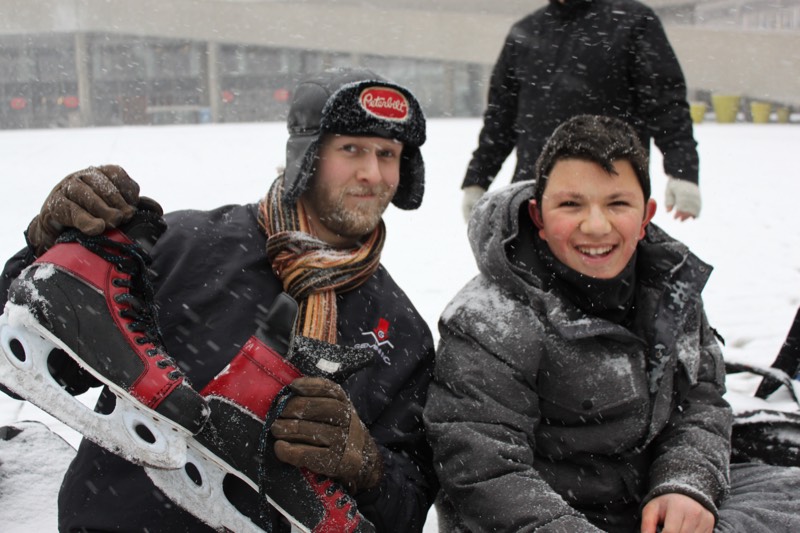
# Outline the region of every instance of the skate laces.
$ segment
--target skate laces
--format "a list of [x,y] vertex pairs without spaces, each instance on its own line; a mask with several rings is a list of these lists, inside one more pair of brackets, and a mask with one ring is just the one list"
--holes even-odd
[[355,517],[357,510],[356,503],[353,497],[346,492],[342,485],[323,475],[315,474],[315,482],[324,488],[325,497],[332,498],[336,497],[335,504],[336,508],[342,509],[348,506],[346,513],[346,519],[351,520]]
[[[272,445],[269,430],[271,426],[284,409],[288,401],[294,394],[288,386],[284,386],[276,396],[271,407],[266,416],[259,439],[258,448],[258,457],[264,457],[267,452],[267,448]],[[262,521],[270,522],[269,517],[274,514],[274,509],[269,503],[267,495],[267,479],[269,475],[265,461],[260,461],[258,465],[259,509],[260,517]]]
[[95,236],[88,236],[76,230],[68,230],[58,239],[58,243],[75,242],[115,266],[117,271],[130,277],[112,277],[112,284],[117,287],[127,288],[127,292],[115,296],[114,301],[122,306],[119,311],[120,316],[130,321],[127,325],[127,330],[137,334],[134,338],[138,345],[153,345],[144,352],[149,357],[160,357],[156,364],[161,369],[173,368],[167,375],[172,380],[178,379],[182,374],[175,361],[168,355],[163,347],[162,335],[157,320],[157,307],[154,302],[154,290],[148,274],[148,266],[153,261],[140,245],[133,243],[120,243],[103,235]]

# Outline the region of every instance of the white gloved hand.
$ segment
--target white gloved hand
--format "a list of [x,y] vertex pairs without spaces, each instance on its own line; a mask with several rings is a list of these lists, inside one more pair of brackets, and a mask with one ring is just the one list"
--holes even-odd
[[701,209],[701,197],[699,187],[697,184],[684,180],[678,179],[668,176],[667,185],[665,195],[665,205],[667,212],[671,212],[675,208],[674,217],[682,221],[690,218],[694,218],[698,217]]
[[470,218],[472,210],[480,198],[486,193],[486,189],[478,185],[470,185],[463,189],[464,194],[462,202],[462,210],[465,222],[468,222]]

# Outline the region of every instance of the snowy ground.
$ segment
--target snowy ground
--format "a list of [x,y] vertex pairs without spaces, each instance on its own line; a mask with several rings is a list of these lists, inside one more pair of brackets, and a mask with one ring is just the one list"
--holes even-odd
[[[726,340],[726,359],[768,365],[779,349],[800,303],[800,213],[796,194],[800,194],[800,174],[797,151],[800,146],[800,127],[789,125],[718,124],[708,123],[696,127],[701,160],[701,186],[704,202],[702,216],[696,221],[676,223],[662,209],[654,221],[687,244],[702,258],[716,267],[704,294],[710,321]],[[22,232],[54,184],[67,173],[93,164],[119,163],[140,183],[143,194],[157,198],[167,211],[187,207],[203,208],[254,201],[264,194],[283,158],[286,133],[282,123],[58,130],[0,131],[0,257],[6,258],[23,246]],[[427,144],[422,148],[427,165],[427,193],[421,210],[407,214],[392,207],[387,213],[388,239],[383,261],[435,331],[436,321],[445,304],[476,271],[467,242],[460,207],[460,182],[480,127],[479,120],[430,120]],[[30,491],[40,510],[34,516],[2,504],[11,495],[0,465],[0,521],[3,531],[55,531],[55,492]],[[0,393],[0,426],[21,420],[42,420],[74,445],[79,436],[29,404],[11,400]],[[659,153],[653,153],[653,197],[662,203],[665,182]],[[728,381],[731,390],[747,392],[757,383],[748,377],[736,376]],[[507,184],[512,165],[508,162],[497,182]],[[436,532],[433,512],[425,532]],[[38,450],[28,450],[29,459],[39,461]],[[17,458],[0,455],[0,463]],[[51,476],[53,487],[57,487],[58,476]],[[12,453],[0,446],[0,454]]]

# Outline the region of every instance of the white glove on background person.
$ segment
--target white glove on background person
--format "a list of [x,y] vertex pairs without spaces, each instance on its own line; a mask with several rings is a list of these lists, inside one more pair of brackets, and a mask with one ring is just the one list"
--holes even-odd
[[701,208],[701,196],[698,184],[668,176],[668,178],[665,196],[665,203],[666,211],[670,212],[675,209],[674,217],[679,220],[683,221],[689,218],[698,218]]
[[482,187],[478,185],[470,185],[463,189],[464,194],[462,202],[462,211],[465,222],[469,221],[472,210],[478,201],[487,191]]

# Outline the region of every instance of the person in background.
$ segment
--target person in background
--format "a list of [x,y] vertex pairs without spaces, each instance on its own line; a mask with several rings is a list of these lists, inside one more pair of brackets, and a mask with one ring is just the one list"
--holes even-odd
[[[286,166],[260,203],[229,205],[208,211],[186,210],[165,215],[167,227],[150,252],[160,327],[167,352],[198,391],[220,373],[259,327],[271,303],[285,291],[301,305],[295,333],[327,343],[368,351],[372,364],[355,372],[341,386],[319,377],[299,377],[290,384],[294,394],[271,428],[279,460],[333,478],[357,501],[359,511],[381,532],[420,532],[438,487],[423,426],[422,411],[433,369],[434,349],[429,327],[380,262],[386,231],[381,217],[390,202],[407,211],[421,206],[424,189],[424,165],[419,147],[425,142],[425,118],[417,99],[407,90],[367,70],[336,69],[306,79],[295,89],[289,113]],[[65,477],[59,496],[59,531],[206,531],[210,528],[166,497],[139,467],[84,438]],[[143,201],[137,184],[119,166],[107,165],[71,173],[56,186],[25,233],[29,246],[7,262],[0,288],[0,303],[5,303],[10,284],[21,271],[55,244],[63,229],[73,227],[94,236],[129,221]],[[71,390],[78,393],[93,384],[72,377]],[[288,524],[277,516],[269,531],[288,531]],[[162,212],[154,200],[147,199],[148,210]],[[100,405],[112,395],[105,389]],[[198,180],[217,179],[212,176],[198,176]],[[235,443],[241,435],[227,436]]]
[[549,4],[515,23],[508,34],[492,73],[482,131],[463,180],[463,213],[466,221],[474,204],[488,189],[505,160],[515,148],[517,162],[512,182],[532,179],[534,164],[547,139],[558,125],[573,116],[581,114],[605,115],[623,119],[634,128],[643,146],[648,150],[652,139],[663,154],[664,170],[668,177],[664,206],[680,220],[697,217],[701,208],[698,171],[699,161],[687,99],[684,75],[660,21],[652,9],[635,0],[550,0]]
[[513,184],[485,196],[476,207],[469,226],[469,238],[480,272],[448,305],[442,314],[435,372],[424,414],[442,492],[437,504],[441,533],[494,531],[525,532],[704,533],[736,531],[767,533],[800,531],[800,469],[751,463],[730,465],[732,413],[724,395],[725,366],[716,335],[707,320],[701,294],[712,268],[651,222],[657,206],[650,193],[647,155],[634,129],[618,118],[581,115],[569,119],[555,130],[536,163],[534,180]]

